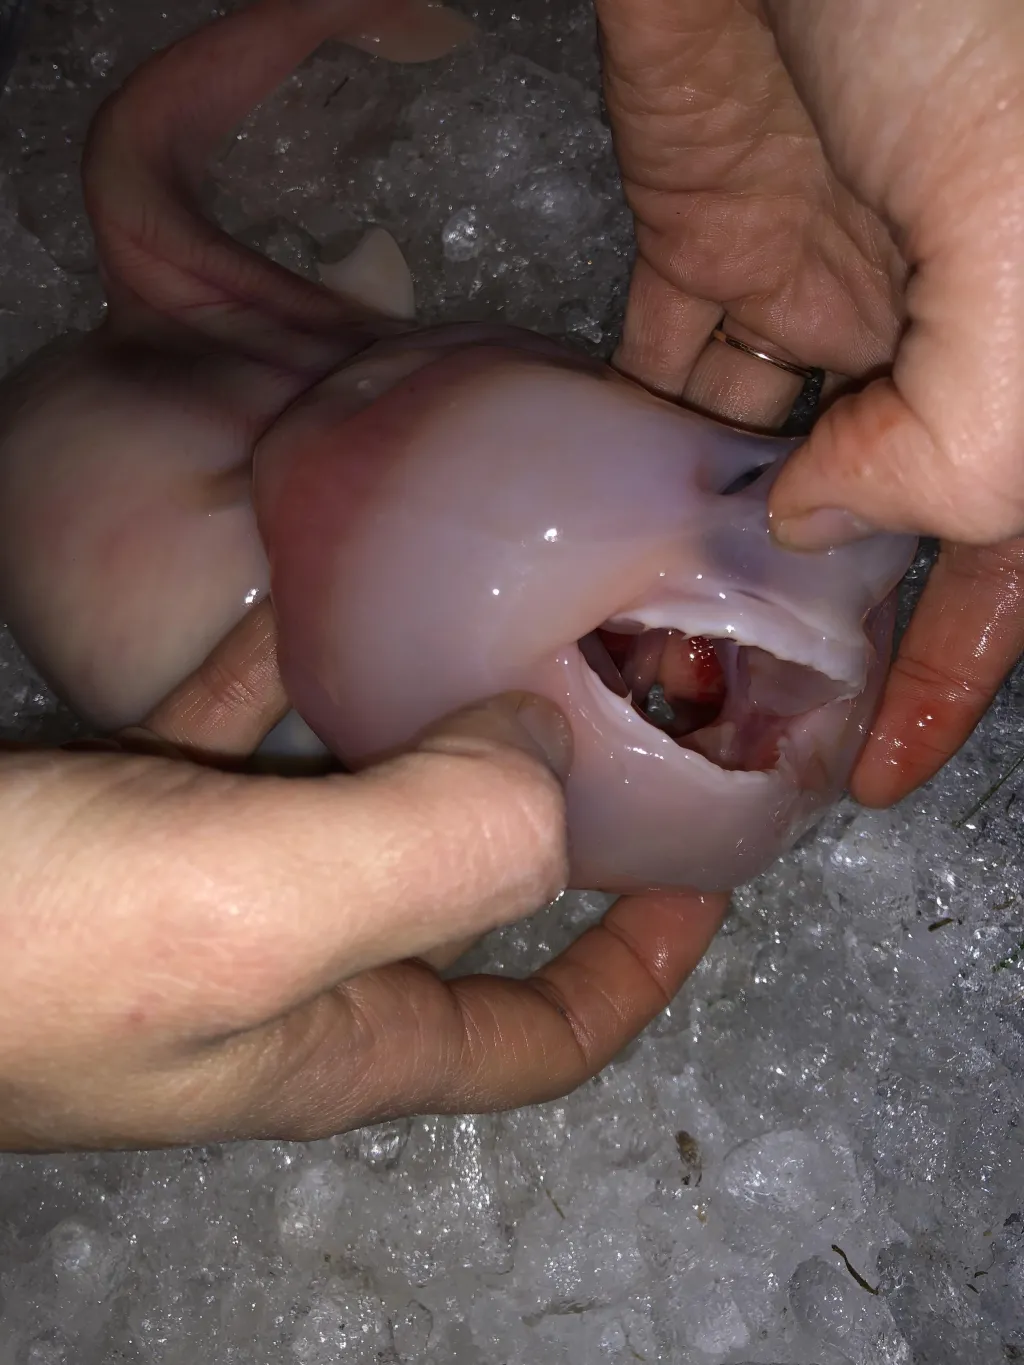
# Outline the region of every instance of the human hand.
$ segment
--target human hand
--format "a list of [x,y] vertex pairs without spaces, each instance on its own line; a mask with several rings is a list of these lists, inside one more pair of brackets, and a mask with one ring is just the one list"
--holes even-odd
[[777,536],[795,547],[821,546],[879,528],[942,537],[942,550],[894,664],[880,715],[851,785],[865,804],[888,804],[931,776],[968,736],[1024,645],[1024,392],[1015,375],[1024,336],[1024,269],[1018,244],[1024,204],[1024,13],[1014,0],[989,0],[967,7],[945,0],[905,8],[871,0],[597,0],[605,50],[606,95],[627,196],[636,217],[638,253],[618,365],[652,388],[732,420],[768,427],[779,422],[797,395],[799,380],[708,337],[715,326],[795,364],[825,369],[832,403],[775,486],[771,507]]
[[231,773],[287,709],[277,673],[273,614],[266,604],[247,617],[198,674],[120,741],[123,752],[46,753],[11,750],[0,757],[0,828],[4,829],[7,897],[0,968],[0,1147],[19,1150],[168,1145],[247,1137],[315,1138],[392,1115],[512,1107],[557,1096],[591,1076],[664,1006],[702,955],[724,913],[726,898],[670,895],[625,898],[563,954],[525,982],[480,976],[442,982],[435,970],[458,955],[458,942],[533,910],[560,891],[567,866],[560,784],[569,756],[568,729],[554,707],[521,696],[464,711],[429,732],[412,751],[361,775],[288,780]]

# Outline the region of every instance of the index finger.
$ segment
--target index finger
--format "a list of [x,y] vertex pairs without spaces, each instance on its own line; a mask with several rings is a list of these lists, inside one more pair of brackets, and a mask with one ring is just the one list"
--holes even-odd
[[203,664],[148,715],[141,726],[123,732],[123,738],[145,740],[150,736],[191,754],[222,758],[246,758],[290,709],[278,669],[276,620],[270,599],[265,599],[246,614]]
[[856,800],[871,807],[894,804],[933,776],[969,737],[1024,648],[1024,540],[1013,540],[993,547],[943,546],[902,642],[887,683],[881,711],[850,783]]
[[657,272],[642,255],[633,268],[621,341],[613,358],[614,367],[666,399],[681,398],[699,356],[706,347],[712,330],[720,321],[724,308],[713,302],[689,296]]
[[230,1094],[245,1135],[309,1140],[403,1113],[486,1112],[537,1103],[563,1095],[599,1071],[667,1005],[704,954],[724,918],[728,902],[726,895],[667,893],[625,897],[562,954],[524,981],[479,975],[443,982],[421,962],[407,962],[359,975],[282,1020],[227,1043],[231,1078],[216,1087],[223,1100]]

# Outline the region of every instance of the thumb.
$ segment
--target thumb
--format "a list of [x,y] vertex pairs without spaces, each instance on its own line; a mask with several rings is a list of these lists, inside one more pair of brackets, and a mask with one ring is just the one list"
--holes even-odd
[[569,870],[563,787],[571,762],[572,740],[568,721],[552,703],[527,693],[511,693],[462,710],[427,730],[412,749],[353,777],[335,777],[330,798],[344,797],[344,816],[330,819],[334,845],[342,828],[349,872],[343,948],[351,972],[414,955],[464,936],[478,934],[541,907],[565,888]]
[[567,721],[549,701],[519,693],[466,709],[426,732],[412,749],[358,775],[289,780],[224,773],[158,757],[84,754],[61,764],[59,843],[51,852],[68,869],[65,884],[95,886],[103,925],[104,960],[119,963],[119,976],[170,1031],[207,1036],[255,1026],[374,966],[407,958],[520,917],[548,902],[565,887],[569,868],[561,781],[567,773],[572,745]]
[[[878,380],[858,394],[841,399],[820,418],[804,445],[789,458],[772,490],[768,511],[776,541],[798,551],[822,551],[857,541],[882,531],[935,537],[954,543],[987,545],[1018,536],[1024,528],[1024,482],[1018,456],[1024,448],[1024,426],[1010,438],[1004,431],[959,422],[962,432],[931,428],[920,419],[890,380]],[[968,412],[976,412],[981,404],[965,385],[962,400]]]

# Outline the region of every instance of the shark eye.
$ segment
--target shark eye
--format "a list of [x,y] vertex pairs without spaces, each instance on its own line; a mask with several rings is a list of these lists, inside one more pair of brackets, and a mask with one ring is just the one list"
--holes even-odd
[[721,490],[721,496],[730,496],[738,493],[750,486],[759,478],[766,469],[770,468],[770,464],[764,463],[746,471],[731,481],[726,487]]

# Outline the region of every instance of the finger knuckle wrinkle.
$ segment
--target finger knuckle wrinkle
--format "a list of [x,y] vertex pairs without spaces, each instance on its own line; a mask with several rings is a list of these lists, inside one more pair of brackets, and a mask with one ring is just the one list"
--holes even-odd
[[913,692],[923,698],[956,702],[972,698],[979,692],[979,682],[960,669],[952,669],[947,663],[937,665],[922,657],[912,655],[900,659],[894,667],[894,673],[912,688]]
[[593,1035],[577,1011],[573,1009],[555,983],[542,975],[529,980],[530,987],[550,1009],[554,1010],[565,1024],[567,1041],[571,1042],[576,1060],[570,1071],[580,1079],[592,1074],[600,1064],[601,1058]]
[[954,553],[950,558],[950,571],[953,576],[974,585],[978,584],[994,588],[1001,594],[1009,592],[1020,593],[1024,588],[1024,540],[1016,539],[1005,543],[979,547],[971,550],[970,554]]
[[239,711],[256,706],[257,700],[252,689],[238,674],[215,659],[208,659],[202,666],[199,672],[200,683],[219,709],[231,711]]
[[657,963],[648,956],[624,926],[612,920],[608,920],[601,926],[625,951],[642,974],[649,980],[658,1003],[659,1011],[668,1008],[672,1003],[674,996],[657,969]]

